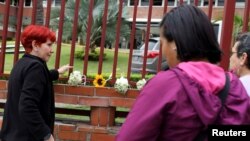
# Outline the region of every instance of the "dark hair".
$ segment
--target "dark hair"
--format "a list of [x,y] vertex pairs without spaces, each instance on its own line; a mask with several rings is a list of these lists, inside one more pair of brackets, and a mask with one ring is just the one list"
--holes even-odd
[[21,37],[21,42],[24,48],[26,53],[30,53],[32,50],[32,41],[35,40],[37,44],[41,44],[46,42],[48,38],[50,41],[55,42],[56,38],[55,33],[53,32],[48,28],[44,26],[38,25],[28,25],[23,31]]
[[170,42],[175,41],[177,48],[177,56],[180,61],[189,61],[195,59],[206,59],[212,63],[217,63],[221,60],[221,56],[222,52],[219,47],[219,46],[212,24],[204,12],[198,8],[192,5],[183,5],[172,9],[171,11],[166,14],[160,24],[160,26],[163,30],[163,34],[166,39]]
[[236,48],[237,53],[237,57],[240,58],[244,52],[245,53],[247,54],[247,60],[246,65],[249,70],[250,68],[250,32],[245,32],[247,33],[243,33],[239,35],[236,39],[236,42],[239,42]]

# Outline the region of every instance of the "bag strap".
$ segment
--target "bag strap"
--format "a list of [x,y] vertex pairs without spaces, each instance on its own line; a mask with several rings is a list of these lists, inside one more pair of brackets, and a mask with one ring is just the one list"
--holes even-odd
[[218,95],[221,101],[222,105],[226,104],[225,103],[225,101],[227,97],[229,90],[230,86],[230,82],[228,74],[227,73],[225,74],[226,78],[226,82],[224,87],[223,90],[220,91],[219,95]]
[[[219,93],[218,97],[220,98],[222,105],[223,106],[224,106],[229,90],[230,86],[230,82],[229,77],[227,73],[225,73],[226,78],[226,82],[224,87]],[[203,131],[197,135],[197,137],[193,140],[196,141],[204,141],[206,136],[207,136],[208,132],[207,128],[206,130]]]

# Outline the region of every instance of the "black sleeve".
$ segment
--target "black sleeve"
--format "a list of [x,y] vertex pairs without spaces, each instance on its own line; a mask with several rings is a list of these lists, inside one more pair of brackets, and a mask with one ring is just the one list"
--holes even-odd
[[40,113],[39,108],[39,104],[42,96],[44,92],[45,86],[47,85],[44,67],[40,64],[36,63],[31,66],[25,73],[25,75],[21,92],[21,94],[19,102],[19,115],[27,127],[30,133],[39,140],[43,140],[46,135],[50,133],[51,133],[50,129],[46,124]]
[[59,72],[57,70],[53,69],[54,70],[50,70],[50,76],[52,80],[53,81],[58,79],[59,77]]

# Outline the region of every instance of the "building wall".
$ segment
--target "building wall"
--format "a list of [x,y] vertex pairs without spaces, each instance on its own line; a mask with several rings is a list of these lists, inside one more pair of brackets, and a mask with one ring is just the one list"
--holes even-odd
[[[159,22],[162,19],[164,7],[158,6],[154,6],[152,10],[152,19],[158,19]],[[142,6],[144,7],[138,7],[137,12],[137,17],[135,18],[141,19],[145,19],[146,22],[148,18],[148,9],[150,8]],[[212,19],[217,20],[222,19],[223,17],[223,13],[224,7],[213,7],[212,15]],[[32,13],[32,7],[24,7],[23,12],[23,22],[27,24],[28,23],[31,21]],[[16,16],[17,16],[18,8],[14,6],[11,6],[10,9],[10,16],[12,16],[12,22],[15,22]],[[4,15],[5,13],[5,4],[0,3],[0,13],[1,17],[0,22],[3,22]],[[244,7],[240,7],[242,8],[236,8],[235,13],[243,17],[244,13]],[[129,16],[128,16],[130,19],[133,18],[133,14],[134,8],[133,6],[130,6],[126,8],[128,8]],[[205,11],[207,14],[208,10],[208,7],[201,7],[201,9]],[[46,19],[46,7],[44,10],[44,16]],[[15,30],[15,23],[10,24]],[[168,7],[168,11],[169,11],[174,7]],[[14,34],[8,33],[9,36],[11,36]],[[0,29],[0,33],[2,31],[1,27]]]
[[[164,7],[153,7],[152,14],[152,19],[161,19],[163,15],[163,13]],[[223,17],[224,7],[213,7],[212,15],[212,19],[216,19],[221,18]],[[148,17],[148,7],[138,7],[137,12],[137,18],[143,18],[147,19]],[[236,8],[235,11],[235,13],[242,16],[243,18],[244,12],[244,8]],[[129,13],[129,17],[132,18],[133,16],[134,7],[128,7],[128,11],[130,11]],[[201,7],[201,8],[204,12],[208,13],[208,8],[206,7]],[[168,7],[167,11],[168,10],[169,11],[174,7]]]
[[[16,37],[15,36],[15,32],[9,31],[7,33],[7,37],[10,38]],[[0,35],[4,34],[3,33],[3,32],[0,28]],[[0,37],[1,39],[1,35]]]
[[[10,15],[14,15],[13,16],[17,15],[17,8],[14,6],[10,6]],[[4,14],[5,12],[5,4],[0,3],[0,14]]]

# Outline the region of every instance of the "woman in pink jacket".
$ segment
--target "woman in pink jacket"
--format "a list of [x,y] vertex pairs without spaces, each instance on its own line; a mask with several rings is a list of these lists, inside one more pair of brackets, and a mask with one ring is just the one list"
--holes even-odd
[[[193,141],[199,136],[201,132],[206,130],[208,126],[212,124],[227,125],[242,125],[250,123],[250,102],[246,92],[242,84],[236,76],[229,72],[225,72],[221,67],[217,65],[221,60],[222,53],[221,51],[211,23],[205,13],[197,7],[189,5],[183,5],[173,9],[165,15],[160,25],[160,39],[163,52],[163,57],[166,57],[170,69],[166,71],[160,72],[145,85],[116,137],[116,141]],[[218,96],[224,88],[226,83],[226,75],[227,73],[229,86],[225,101],[221,100]]]

